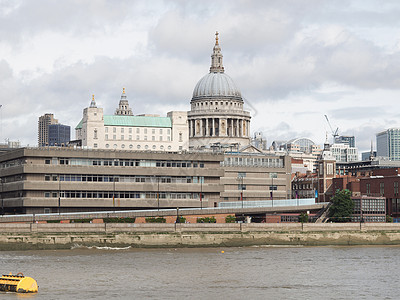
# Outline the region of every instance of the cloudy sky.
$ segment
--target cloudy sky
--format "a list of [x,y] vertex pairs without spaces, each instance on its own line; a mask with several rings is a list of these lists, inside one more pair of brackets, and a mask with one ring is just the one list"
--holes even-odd
[[188,110],[193,90],[198,80],[209,71],[210,59],[216,31],[220,31],[220,40],[226,73],[232,77],[244,96],[248,108],[252,113],[252,132],[262,131],[269,145],[275,140],[285,140],[298,137],[308,137],[321,145],[330,131],[324,116],[328,115],[333,127],[343,135],[355,135],[360,151],[368,150],[377,132],[392,127],[400,127],[400,1],[377,1],[330,1],[313,0],[273,1],[211,1],[51,0],[20,1],[16,0],[0,0],[0,89],[1,143],[6,139],[33,146],[37,144],[37,122],[40,115],[52,112],[61,123],[75,127],[94,94],[98,105],[104,108],[105,114],[114,114],[124,86],[134,114],[153,113],[164,115],[171,110]]

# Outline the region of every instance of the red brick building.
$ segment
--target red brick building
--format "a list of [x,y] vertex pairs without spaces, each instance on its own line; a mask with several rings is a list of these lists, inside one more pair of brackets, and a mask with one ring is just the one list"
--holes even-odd
[[370,177],[360,178],[360,191],[362,195],[377,197],[375,196],[381,196],[386,198],[386,204],[387,214],[395,218],[400,218],[400,201],[399,190],[400,176],[398,168],[392,168],[388,169],[379,169],[373,171]]

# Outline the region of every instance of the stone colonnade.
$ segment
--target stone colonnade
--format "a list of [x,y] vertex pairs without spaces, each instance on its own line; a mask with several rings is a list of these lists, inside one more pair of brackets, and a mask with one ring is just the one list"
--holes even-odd
[[250,120],[239,118],[217,118],[213,117],[211,118],[195,118],[189,120],[189,136],[192,137],[244,137],[248,138],[250,135]]

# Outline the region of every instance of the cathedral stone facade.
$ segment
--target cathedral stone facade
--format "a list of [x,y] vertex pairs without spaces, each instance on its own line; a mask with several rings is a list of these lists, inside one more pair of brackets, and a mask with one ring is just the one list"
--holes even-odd
[[189,144],[191,149],[197,149],[209,146],[213,144],[219,144],[223,146],[230,146],[235,145],[242,146],[246,146],[250,144],[250,121],[251,117],[249,112],[243,109],[244,102],[240,91],[235,84],[231,77],[225,74],[222,60],[223,58],[219,44],[217,31],[215,44],[211,58],[211,63],[210,72],[201,79],[194,88],[193,96],[191,102],[191,109],[188,113],[189,133]]

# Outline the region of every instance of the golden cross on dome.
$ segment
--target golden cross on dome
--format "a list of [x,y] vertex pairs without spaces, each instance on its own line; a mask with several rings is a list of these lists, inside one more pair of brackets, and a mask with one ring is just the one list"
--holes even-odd
[[125,94],[125,88],[123,88],[123,94]]

